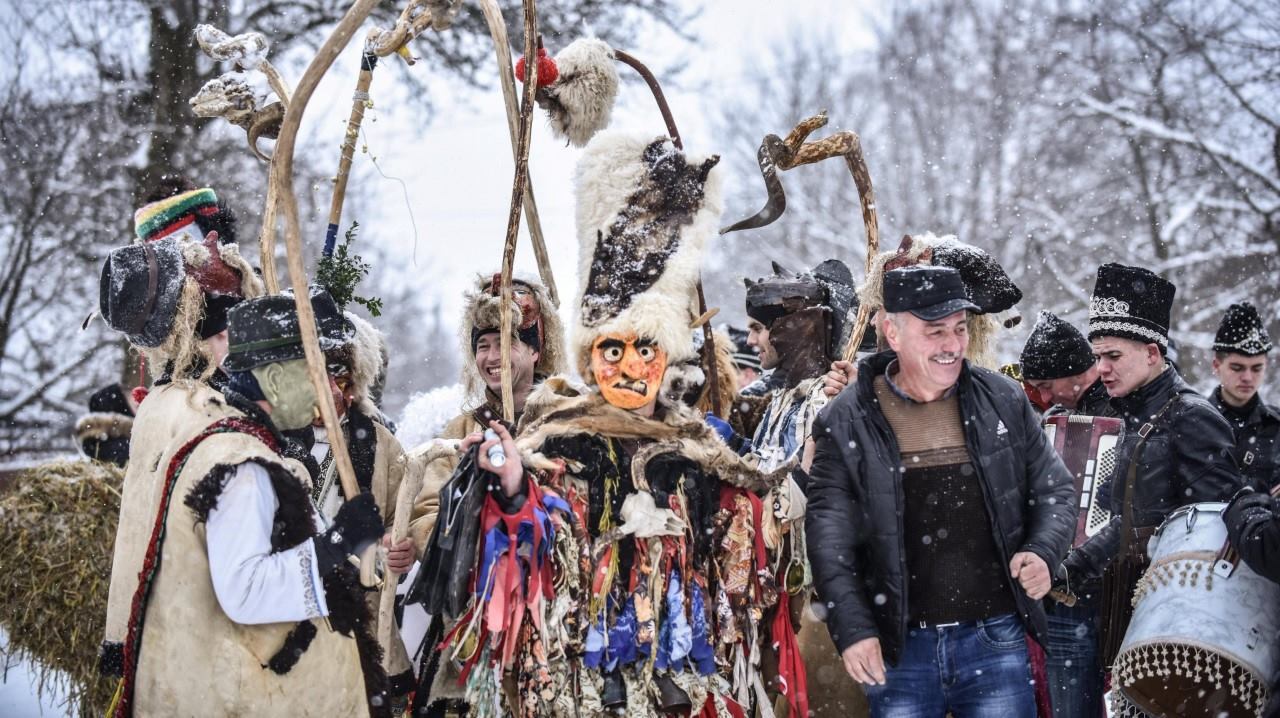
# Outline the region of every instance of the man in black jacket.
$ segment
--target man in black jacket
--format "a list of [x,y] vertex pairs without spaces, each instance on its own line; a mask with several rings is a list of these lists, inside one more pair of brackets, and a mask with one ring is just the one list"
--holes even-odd
[[966,297],[958,272],[945,267],[915,267],[885,273],[885,317],[878,327],[892,349],[861,361],[855,387],[833,399],[815,422],[816,455],[811,473],[806,522],[810,561],[829,630],[851,677],[865,685],[873,717],[908,708],[922,715],[1036,715],[1025,638],[1027,629],[1043,639],[1047,627],[1039,600],[1049,591],[1050,571],[1069,547],[1075,524],[1072,478],[1050,445],[1021,387],[993,372],[971,366],[963,358],[967,343],[967,312],[978,310]]
[[1267,492],[1280,481],[1280,411],[1262,401],[1257,391],[1265,380],[1272,343],[1254,306],[1246,302],[1231,305],[1224,316],[1215,337],[1213,368],[1221,383],[1208,398],[1231,424],[1235,434],[1235,458],[1246,482],[1259,491]]
[[[1050,700],[1055,718],[1094,718],[1103,715],[1103,672],[1099,656],[1098,618],[1101,604],[1101,581],[1093,581],[1068,587],[1077,598],[1075,605],[1069,606],[1052,599],[1046,599],[1045,606],[1049,628],[1045,662]],[[1114,416],[1106,389],[1100,379],[1090,343],[1078,329],[1049,312],[1042,311],[1024,346],[1020,359],[1023,377],[1051,406],[1046,415],[1078,414],[1088,416]]]
[[1125,426],[1111,480],[1100,489],[1099,497],[1112,511],[1112,522],[1069,555],[1059,575],[1074,584],[1100,576],[1105,567],[1115,563],[1104,590],[1103,665],[1111,665],[1132,614],[1131,596],[1146,562],[1146,541],[1171,511],[1190,503],[1227,500],[1243,485],[1232,455],[1234,444],[1230,426],[1208,401],[1193,391],[1167,361],[1169,319],[1176,287],[1148,270],[1115,264],[1100,266],[1090,309],[1089,335],[1101,378]]

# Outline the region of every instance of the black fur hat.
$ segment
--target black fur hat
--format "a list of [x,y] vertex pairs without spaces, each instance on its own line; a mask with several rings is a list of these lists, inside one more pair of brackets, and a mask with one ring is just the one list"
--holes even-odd
[[1076,327],[1047,311],[1042,311],[1023,348],[1020,359],[1023,377],[1028,380],[1052,380],[1081,374],[1095,363],[1091,346],[1086,338]]
[[1238,353],[1247,356],[1263,355],[1272,349],[1272,343],[1256,309],[1250,302],[1229,305],[1216,334],[1213,347],[1214,352]]
[[1132,339],[1140,342],[1157,344],[1163,353],[1168,351],[1170,318],[1176,288],[1172,283],[1144,268],[1108,263],[1099,267],[1094,291],[1091,298],[1088,329],[1088,337],[1091,341],[1097,337],[1108,336]]

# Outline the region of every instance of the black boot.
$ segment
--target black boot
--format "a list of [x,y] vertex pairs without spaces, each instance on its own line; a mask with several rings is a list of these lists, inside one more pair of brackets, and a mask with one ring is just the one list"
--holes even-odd
[[692,702],[686,691],[679,687],[669,675],[663,674],[655,676],[654,681],[659,693],[659,702],[661,710],[667,713],[675,713],[683,715],[688,715],[692,708]]
[[625,709],[627,701],[625,680],[619,670],[615,670],[603,675],[602,703],[605,710],[610,711]]

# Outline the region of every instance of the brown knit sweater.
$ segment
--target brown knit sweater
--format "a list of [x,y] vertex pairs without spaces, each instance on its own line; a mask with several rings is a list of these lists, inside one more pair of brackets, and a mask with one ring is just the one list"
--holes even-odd
[[897,439],[903,464],[904,513],[903,525],[908,574],[907,584],[908,616],[912,624],[934,624],[977,620],[1017,611],[1007,570],[995,542],[983,492],[966,446],[958,399],[955,394],[932,402],[919,403],[897,396],[883,375],[875,379],[875,390],[880,406]]

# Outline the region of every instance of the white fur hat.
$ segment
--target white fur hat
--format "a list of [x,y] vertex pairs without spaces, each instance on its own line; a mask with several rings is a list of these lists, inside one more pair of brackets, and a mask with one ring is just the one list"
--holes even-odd
[[691,158],[676,149],[669,138],[617,133],[598,134],[587,146],[576,172],[576,220],[580,251],[578,313],[573,340],[581,376],[590,381],[589,360],[592,343],[602,334],[630,332],[655,341],[674,363],[694,355],[690,326],[697,316],[696,288],[705,241],[716,234],[722,209],[718,156]]

